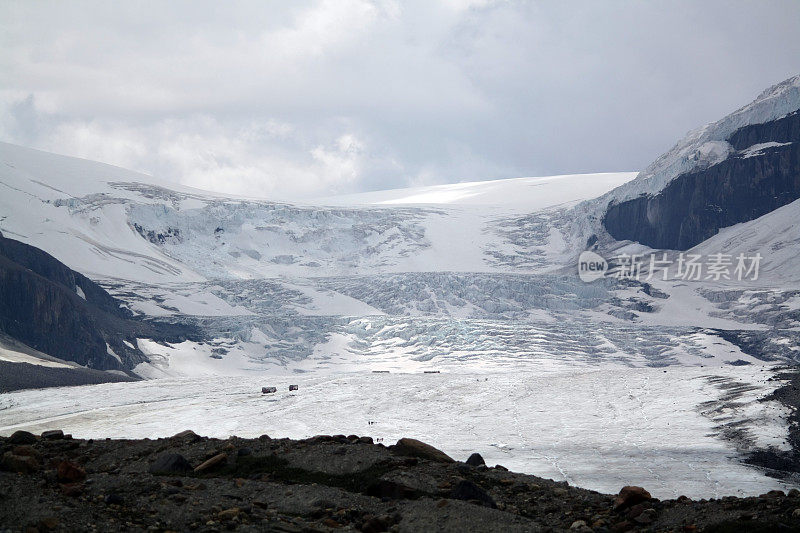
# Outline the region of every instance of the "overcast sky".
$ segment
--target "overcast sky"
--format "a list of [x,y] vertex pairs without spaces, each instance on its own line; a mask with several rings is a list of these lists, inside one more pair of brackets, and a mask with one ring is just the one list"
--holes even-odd
[[640,170],[694,127],[719,118],[750,101],[766,87],[800,72],[800,3],[796,1],[597,2],[536,2],[473,0],[355,0],[219,2],[49,2],[1,0],[0,5],[0,140],[115,164],[201,188],[275,198],[299,197],[458,181],[567,173]]

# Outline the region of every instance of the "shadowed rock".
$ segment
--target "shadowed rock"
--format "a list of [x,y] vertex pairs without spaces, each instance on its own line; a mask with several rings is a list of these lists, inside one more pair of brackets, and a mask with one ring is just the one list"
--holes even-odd
[[8,442],[10,444],[33,444],[37,441],[36,436],[29,432],[25,431],[16,431],[9,437]]
[[451,493],[451,498],[468,501],[476,501],[489,507],[496,508],[496,504],[493,498],[481,488],[471,481],[465,480],[461,480],[456,484]]
[[398,455],[421,458],[444,463],[449,463],[456,462],[450,456],[432,446],[415,439],[407,438],[401,438],[392,449],[392,452]]
[[62,461],[57,468],[57,478],[59,482],[68,484],[81,482],[86,479],[86,471],[78,465],[69,461]]
[[478,452],[474,453],[467,459],[466,464],[470,465],[475,467],[485,465],[485,462],[483,458]]
[[182,455],[175,453],[163,453],[156,460],[149,468],[149,472],[153,474],[162,474],[183,473],[192,471],[193,469],[191,465]]

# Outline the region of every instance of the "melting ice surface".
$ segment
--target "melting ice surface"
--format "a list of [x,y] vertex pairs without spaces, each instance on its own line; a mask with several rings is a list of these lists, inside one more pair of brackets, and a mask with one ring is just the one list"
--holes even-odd
[[[786,434],[779,405],[756,401],[774,386],[765,381],[770,374],[761,366],[630,368],[610,365],[579,369],[544,364],[539,370],[493,373],[355,373],[321,376],[273,376],[151,380],[132,384],[25,391],[1,396],[2,434],[20,428],[37,431],[56,426],[83,438],[167,436],[187,427],[208,436],[275,437],[305,438],[317,434],[368,434],[388,445],[409,434],[434,445],[461,461],[477,450],[490,465],[501,464],[511,470],[530,473],[605,492],[616,492],[625,484],[643,485],[660,499],[686,495],[693,498],[762,493],[785,485],[735,461],[729,443],[716,437],[723,422],[743,421],[759,444],[783,445]],[[268,385],[279,387],[276,395],[262,395],[259,388]],[[289,384],[299,384],[299,391],[288,392]]]

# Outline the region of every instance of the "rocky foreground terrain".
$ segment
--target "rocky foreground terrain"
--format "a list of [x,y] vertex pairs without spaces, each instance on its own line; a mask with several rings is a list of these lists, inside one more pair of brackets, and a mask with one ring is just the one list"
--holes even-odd
[[510,472],[501,466],[486,466],[478,453],[462,463],[415,439],[402,439],[392,446],[374,443],[370,437],[344,436],[319,436],[305,440],[273,439],[265,435],[257,439],[211,439],[186,431],[165,440],[79,440],[55,430],[38,436],[20,431],[0,441],[0,531],[286,531],[596,531],[800,531],[800,491],[775,491],[756,497],[693,501],[685,497],[661,502],[639,487],[623,487],[618,495],[607,495],[532,476]]

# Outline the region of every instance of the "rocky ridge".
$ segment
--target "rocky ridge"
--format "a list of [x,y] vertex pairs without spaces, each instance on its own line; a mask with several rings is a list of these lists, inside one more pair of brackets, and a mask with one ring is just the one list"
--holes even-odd
[[684,497],[667,501],[656,500],[642,487],[625,487],[616,495],[602,494],[534,476],[514,473],[499,465],[487,467],[478,453],[462,463],[436,449],[415,439],[403,439],[388,447],[365,436],[319,436],[303,440],[273,439],[265,435],[257,439],[210,439],[186,430],[170,438],[153,440],[78,440],[55,429],[38,436],[21,431],[0,440],[0,531],[226,531],[499,531],[784,531],[800,529],[800,491],[774,491],[759,497],[693,501]]

